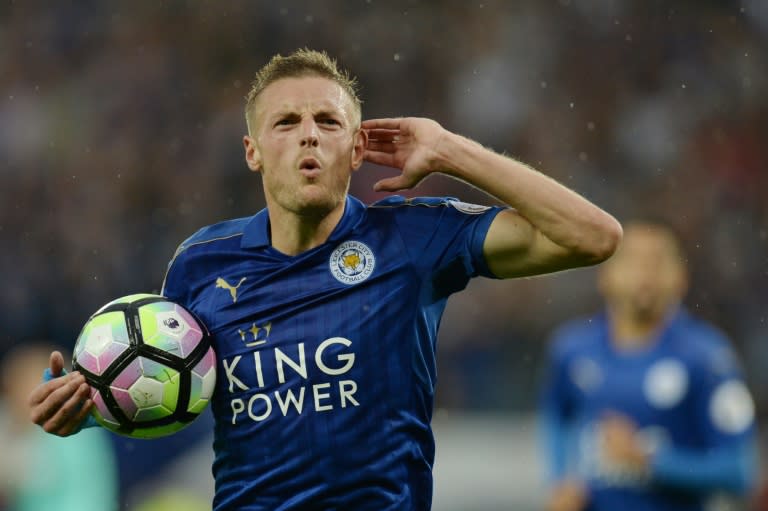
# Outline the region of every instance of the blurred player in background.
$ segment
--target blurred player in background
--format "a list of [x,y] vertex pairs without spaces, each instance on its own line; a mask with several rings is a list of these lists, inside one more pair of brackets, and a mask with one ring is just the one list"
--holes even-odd
[[11,511],[36,511],[45,510],[68,511],[109,511],[118,509],[118,486],[115,459],[108,432],[98,429],[89,430],[75,437],[59,438],[46,434],[29,422],[28,396],[39,384],[39,368],[47,364],[52,347],[47,343],[25,342],[5,355],[0,366],[0,443],[2,450],[0,457],[0,509]]
[[663,511],[702,510],[708,497],[719,491],[743,495],[751,489],[756,477],[754,406],[729,343],[720,331],[690,315],[681,304],[688,284],[685,260],[679,240],[667,226],[651,222],[637,222],[626,225],[623,242],[614,257],[599,269],[599,289],[607,304],[605,313],[592,318],[573,321],[558,329],[554,336],[542,401],[542,415],[551,481],[550,511]]
[[[245,158],[249,169],[261,175],[267,208],[253,216],[206,227],[181,244],[169,267],[162,293],[192,309],[211,330],[219,364],[215,400],[215,510],[427,510],[431,507],[434,442],[430,424],[434,397],[436,333],[447,298],[475,276],[506,278],[538,274],[598,263],[613,254],[622,229],[610,215],[543,174],[448,131],[432,120],[411,118],[362,120],[355,82],[325,54],[303,50],[286,57],[277,56],[258,72],[246,105]],[[365,161],[396,168],[398,174],[375,184],[378,191],[410,189],[432,173],[445,173],[482,189],[515,209],[479,206],[444,198],[407,199],[393,196],[368,207],[348,194],[351,175]],[[78,404],[88,396],[81,375],[72,374],[41,385],[31,397],[32,419],[50,433],[68,435],[79,427]],[[63,361],[55,353],[50,360],[54,374]]]

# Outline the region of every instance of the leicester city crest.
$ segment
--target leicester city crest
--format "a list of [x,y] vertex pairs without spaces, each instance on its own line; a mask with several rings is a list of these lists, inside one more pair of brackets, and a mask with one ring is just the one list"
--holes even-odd
[[329,264],[330,270],[333,276],[339,281],[345,284],[350,285],[358,283],[367,279],[373,271],[375,266],[375,258],[373,253],[369,247],[363,243],[356,241],[346,241],[337,247],[331,254]]

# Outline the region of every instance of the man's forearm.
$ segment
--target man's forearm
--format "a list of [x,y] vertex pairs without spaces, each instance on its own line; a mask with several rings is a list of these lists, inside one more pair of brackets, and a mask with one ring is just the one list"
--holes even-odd
[[757,465],[753,449],[745,445],[737,447],[716,449],[706,452],[670,448],[658,452],[651,459],[651,472],[654,479],[658,484],[698,492],[710,492],[716,490],[723,490],[738,494],[743,494],[749,491],[756,481]]
[[599,257],[612,252],[622,229],[614,218],[576,193],[549,177],[520,162],[489,150],[477,143],[459,135],[447,132],[436,147],[437,163],[442,172],[472,184],[514,208],[539,231],[553,242],[575,253],[593,254]]

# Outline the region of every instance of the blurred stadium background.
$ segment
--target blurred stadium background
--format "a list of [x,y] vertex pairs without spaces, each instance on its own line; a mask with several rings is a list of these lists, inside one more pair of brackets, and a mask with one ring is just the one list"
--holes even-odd
[[[691,0],[674,2],[629,0],[271,1],[6,1],[0,4],[0,285],[0,353],[30,338],[52,339],[69,350],[84,320],[102,304],[120,295],[159,290],[165,267],[177,244],[199,227],[219,219],[249,215],[264,206],[259,179],[244,166],[241,147],[243,99],[254,71],[272,54],[306,46],[326,50],[359,77],[366,117],[413,115],[432,117],[447,127],[536,166],[623,219],[649,214],[668,219],[680,230],[688,247],[693,278],[688,305],[730,334],[743,360],[762,420],[768,410],[768,322],[768,1]],[[600,308],[590,269],[503,283],[478,280],[451,302],[440,333],[435,511],[537,509],[542,489],[533,415],[539,367],[548,332],[561,320]],[[185,436],[153,447],[117,439],[124,509],[134,509],[156,484],[210,491],[207,425],[203,420]],[[408,195],[454,195],[471,202],[490,202],[487,196],[437,176]],[[381,198],[370,187],[388,171],[368,165],[355,175],[351,193],[368,202]],[[143,468],[140,453],[168,457],[167,477]]]

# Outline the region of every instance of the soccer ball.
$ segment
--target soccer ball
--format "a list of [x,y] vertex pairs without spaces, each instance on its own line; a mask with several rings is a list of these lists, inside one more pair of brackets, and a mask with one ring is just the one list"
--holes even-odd
[[92,315],[85,324],[76,342],[73,357],[73,369],[82,373],[91,387],[92,412],[97,422],[106,428],[119,434],[136,438],[156,438],[174,433],[188,425],[205,409],[213,394],[216,377],[216,362],[209,335],[205,327],[185,308],[158,295],[148,294],[134,294],[111,301]]

